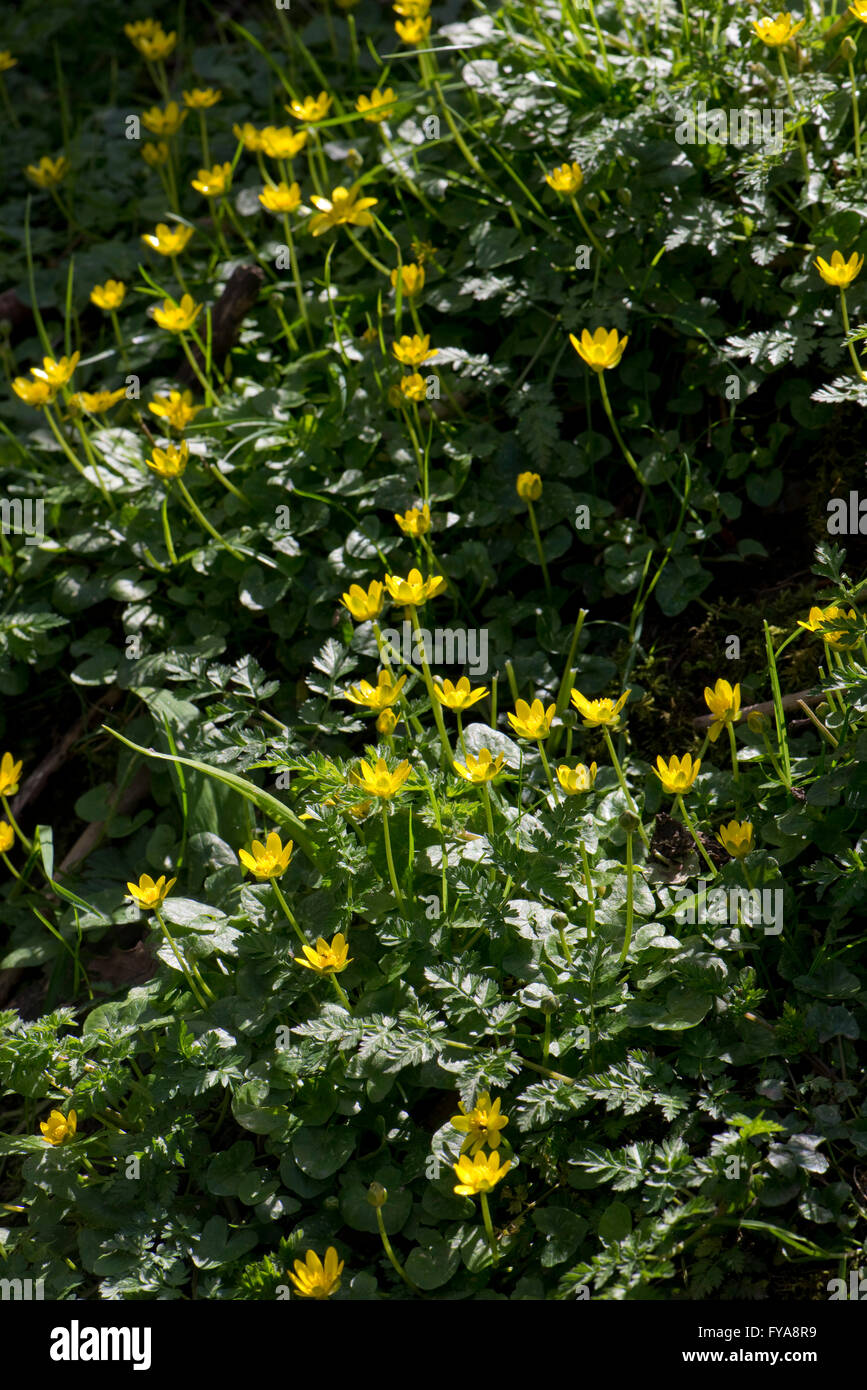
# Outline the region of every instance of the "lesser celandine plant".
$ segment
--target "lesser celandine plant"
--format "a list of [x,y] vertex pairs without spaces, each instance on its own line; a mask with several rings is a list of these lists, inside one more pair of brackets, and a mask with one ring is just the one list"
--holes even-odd
[[70,6],[45,62],[45,15],[20,6],[0,61],[10,136],[0,147],[4,191],[0,564],[2,1010],[0,1175],[4,1280],[44,1280],[45,1299],[71,1301],[494,1301],[824,1300],[863,1257],[864,835],[865,606],[863,461],[857,424],[865,401],[861,125],[864,4],[786,13],[617,5],[375,6],[336,0],[305,19],[280,7],[228,7],[211,33],[190,6],[88,27]]

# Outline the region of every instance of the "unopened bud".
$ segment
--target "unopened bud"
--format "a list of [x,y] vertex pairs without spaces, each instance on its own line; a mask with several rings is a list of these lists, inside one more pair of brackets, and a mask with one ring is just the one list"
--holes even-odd
[[627,810],[619,816],[619,826],[628,834],[632,834],[639,829],[640,823],[639,817],[633,811]]
[[381,711],[376,721],[376,726],[379,733],[383,735],[388,736],[392,734],[397,724],[397,718],[392,709],[386,708]]
[[842,41],[840,47],[840,56],[844,58],[847,62],[854,58],[856,51],[856,45],[853,39],[847,35]]
[[763,734],[769,729],[770,725],[769,721],[765,715],[758,711],[752,711],[747,718],[747,723],[750,731],[756,734]]
[[556,912],[552,914],[551,923],[555,930],[560,931],[565,929],[568,924],[568,918],[563,912]]
[[627,208],[631,205],[632,199],[631,191],[627,188],[623,187],[617,187],[616,194],[622,206]]
[[384,1206],[388,1199],[387,1189],[383,1185],[375,1181],[369,1185],[366,1201],[374,1208],[380,1208]]

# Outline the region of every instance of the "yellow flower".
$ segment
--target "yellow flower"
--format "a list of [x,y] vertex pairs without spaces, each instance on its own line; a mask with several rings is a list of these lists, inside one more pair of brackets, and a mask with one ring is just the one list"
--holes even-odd
[[0,796],[13,796],[18,792],[21,772],[23,767],[23,760],[15,761],[11,753],[6,751],[0,760]]
[[667,766],[661,756],[657,756],[657,769],[653,770],[659,778],[665,791],[673,795],[680,795],[691,789],[698,774],[701,764],[701,760],[697,759],[693,762],[691,755],[687,753],[681,760],[672,755]]
[[410,775],[411,768],[408,760],[403,760],[392,774],[385,761],[379,758],[374,769],[363,759],[360,764],[360,771],[352,771],[352,780],[373,796],[384,800],[391,799],[399,792]]
[[501,1100],[499,1096],[492,1104],[489,1093],[485,1091],[477,1097],[474,1107],[469,1111],[459,1101],[460,1114],[451,1118],[451,1123],[454,1128],[467,1136],[460,1152],[474,1154],[486,1145],[495,1150],[501,1142],[500,1132],[508,1123],[508,1118],[500,1115]]
[[823,625],[841,619],[857,620],[858,614],[851,608],[847,611],[835,604],[824,609],[815,606],[810,609],[809,620],[797,622],[799,626],[822,637],[829,645],[839,650],[848,650],[855,646],[859,639],[858,634],[841,630],[822,631]]
[[428,12],[430,8],[431,0],[399,0],[391,6],[397,14],[407,18],[417,18],[424,17]]
[[55,390],[65,386],[71,378],[76,368],[80,358],[80,352],[76,351],[70,357],[64,356],[56,360],[46,355],[43,359],[43,364],[41,368],[31,368],[31,375],[38,380],[47,382]]
[[455,685],[450,680],[437,678],[438,684],[434,684],[434,692],[439,702],[451,710],[456,712],[463,711],[470,708],[489,693],[486,687],[471,688],[470,681],[466,676],[462,676]]
[[583,182],[583,173],[580,166],[576,161],[571,164],[565,163],[546,174],[546,181],[550,187],[559,193],[572,194],[579,190]]
[[421,606],[430,599],[440,594],[446,588],[446,579],[442,576],[432,576],[424,582],[420,570],[413,568],[406,579],[397,576],[385,575],[385,583],[393,602],[411,606]]
[[13,847],[15,838],[13,829],[7,822],[0,820],[0,853],[5,853]]
[[558,780],[564,792],[568,795],[573,795],[591,790],[595,782],[597,771],[597,764],[594,762],[588,767],[580,763],[576,768],[571,769],[566,765],[561,765],[556,768]]
[[754,830],[752,825],[749,821],[737,822],[733,820],[726,825],[721,826],[716,838],[730,855],[737,859],[744,859],[755,847]]
[[854,3],[848,7],[850,13],[860,21],[867,23],[867,0],[854,0]]
[[322,937],[318,938],[315,949],[307,945],[302,947],[306,959],[295,957],[293,958],[297,963],[322,975],[340,973],[348,966],[352,958],[347,959],[348,945],[342,933],[337,933],[329,945]]
[[168,225],[160,222],[156,227],[154,233],[143,234],[141,239],[150,247],[164,256],[174,256],[183,251],[189,242],[193,234],[193,228],[180,224]]
[[860,272],[865,258],[854,252],[846,262],[841,253],[836,249],[832,254],[830,264],[820,256],[814,263],[818,269],[823,280],[829,285],[842,288],[850,284]]
[[147,874],[141,874],[138,885],[131,882],[127,883],[129,894],[140,906],[147,908],[156,908],[165,900],[177,880],[173,877],[167,881],[165,875],[161,875],[156,882]]
[[531,739],[540,740],[549,736],[553,719],[556,712],[556,706],[553,702],[546,710],[539,698],[533,701],[532,706],[522,699],[516,700],[516,714],[509,713],[508,718],[514,730],[518,735]]
[[430,350],[430,334],[422,336],[415,334],[411,336],[403,334],[400,339],[393,343],[393,352],[397,360],[406,366],[417,367],[434,355]]
[[412,297],[421,291],[425,282],[425,272],[422,266],[414,264],[408,264],[401,267],[399,272],[396,267],[391,273],[390,279],[392,287],[396,288],[400,276],[402,294]]
[[7,71],[17,65],[17,59],[12,57],[11,51],[3,49],[0,53],[0,73]]
[[376,722],[377,731],[384,736],[389,736],[393,733],[398,721],[394,711],[390,709],[383,709],[378,716]]
[[30,180],[42,188],[49,189],[57,186],[62,182],[69,168],[68,160],[63,156],[53,159],[48,156],[43,156],[39,161],[38,165],[27,165],[25,171]]
[[507,1160],[501,1167],[499,1154],[495,1151],[486,1156],[483,1152],[478,1151],[473,1158],[463,1152],[458,1162],[452,1166],[460,1181],[454,1188],[455,1194],[472,1196],[482,1193],[488,1193],[506,1174],[511,1166],[511,1160]]
[[375,87],[370,96],[362,94],[358,97],[355,108],[357,112],[363,115],[366,121],[376,123],[382,121],[389,113],[396,101],[395,92],[389,87],[382,91]]
[[705,686],[704,695],[705,701],[714,719],[708,730],[710,742],[715,743],[726,724],[737,722],[740,716],[741,697],[739,684],[731,685],[727,680],[718,679],[713,689]]
[[426,386],[425,379],[418,373],[412,373],[401,378],[399,390],[406,399],[418,402],[423,401],[426,397]]
[[628,688],[616,702],[609,698],[589,700],[576,689],[572,690],[570,697],[573,705],[582,716],[585,727],[607,727],[614,728],[618,725],[621,711],[632,688]]
[[222,99],[222,93],[220,89],[208,88],[201,89],[195,88],[189,91],[183,90],[184,105],[192,109],[204,109],[212,107]]
[[371,581],[367,591],[357,584],[351,585],[349,591],[343,594],[341,600],[356,621],[360,622],[373,620],[380,614],[383,604],[383,584],[379,581]]
[[157,395],[147,408],[160,419],[165,419],[172,428],[181,431],[187,427],[203,407],[192,405],[192,392],[188,389],[183,391],[171,390],[169,395]]
[[262,140],[262,132],[249,122],[242,125],[234,124],[233,129],[234,134],[248,152],[257,152],[263,149]]
[[422,18],[412,18],[402,21],[395,21],[395,29],[399,37],[408,44],[419,44],[428,38],[431,28],[431,17]]
[[80,407],[92,414],[99,414],[104,413],[120,400],[125,398],[126,392],[125,388],[121,387],[113,391],[105,390],[94,392],[77,392],[71,397],[69,403],[73,408]]
[[780,13],[773,19],[767,18],[752,22],[752,26],[757,37],[769,46],[780,47],[789,42],[805,23],[804,19],[795,22],[790,12]]
[[164,478],[169,479],[180,477],[185,470],[188,461],[189,453],[187,442],[183,441],[178,448],[169,444],[165,449],[154,447],[151,458],[146,460],[147,466]]
[[12,385],[13,391],[27,404],[37,409],[42,408],[49,404],[54,400],[56,392],[49,382],[42,380],[32,381],[23,377],[13,379]]
[[519,497],[526,501],[537,501],[542,495],[542,484],[540,475],[528,471],[520,474],[517,480],[516,489]]
[[60,1110],[51,1110],[48,1120],[40,1123],[40,1128],[45,1141],[52,1145],[61,1145],[65,1140],[74,1138],[77,1128],[77,1113],[73,1108],[65,1117]]
[[230,162],[225,162],[221,165],[215,165],[210,169],[199,169],[197,179],[191,180],[191,186],[203,195],[209,197],[222,196],[230,187],[232,175],[232,166]]
[[170,55],[176,46],[177,36],[175,31],[165,33],[161,28],[151,36],[141,36],[134,43],[139,52],[149,61],[162,61]]
[[260,132],[260,147],[264,153],[273,158],[284,159],[292,159],[304,148],[308,137],[306,129],[297,132],[288,127],[267,126]]
[[106,311],[115,310],[121,305],[126,293],[126,284],[121,281],[109,279],[102,285],[96,285],[89,294],[90,301],[95,305]]
[[142,147],[141,152],[143,159],[152,167],[162,166],[168,161],[170,152],[167,142],[163,141],[145,142]]
[[356,686],[349,687],[343,694],[346,699],[375,711],[382,711],[397,702],[407,678],[405,674],[395,682],[392,672],[386,668],[379,672],[377,687],[372,686],[368,681],[363,680]]
[[261,204],[269,211],[276,213],[287,213],[295,211],[299,206],[301,202],[300,186],[296,181],[289,185],[282,181],[277,185],[264,188],[258,196]]
[[504,755],[500,754],[494,759],[490,751],[483,747],[476,758],[471,753],[466,753],[466,764],[455,761],[453,765],[458,774],[465,780],[474,784],[480,784],[493,780],[502,769],[504,762]]
[[332,103],[332,99],[325,91],[321,91],[318,97],[309,96],[300,100],[294,100],[284,108],[299,120],[308,123],[315,123],[324,119],[327,115]]
[[608,330],[598,327],[592,337],[587,329],[582,330],[581,341],[573,334],[569,334],[571,343],[578,354],[587,365],[598,372],[615,367],[619,364],[628,340],[628,336],[619,339],[616,329]]
[[338,1262],[337,1253],[335,1247],[327,1247],[324,1266],[318,1255],[312,1250],[307,1250],[305,1263],[298,1259],[294,1263],[295,1273],[289,1273],[289,1277],[294,1284],[300,1296],[322,1300],[331,1296],[340,1287],[340,1274],[344,1267],[344,1261]]
[[403,533],[415,538],[428,533],[431,527],[430,504],[424,503],[421,509],[417,508],[409,509],[402,515],[394,514],[396,522]]
[[330,228],[343,224],[362,226],[373,226],[373,216],[367,209],[377,204],[377,199],[360,197],[358,186],[348,189],[339,185],[332,192],[330,199],[319,195],[311,195],[310,201],[320,211],[310,219],[310,228],[313,235],[318,236]]
[[142,123],[148,131],[157,135],[170,137],[176,134],[189,113],[180,107],[176,101],[170,101],[164,110],[155,106],[142,113]]
[[179,303],[167,298],[160,307],[155,308],[153,316],[158,325],[168,331],[179,333],[189,330],[193,324],[202,306],[196,304],[189,293],[185,293]]
[[124,31],[133,44],[139,37],[152,37],[163,30],[161,24],[156,18],[146,18],[138,21],[126,23],[124,27]]
[[260,879],[271,879],[279,877],[285,872],[291,860],[294,844],[290,839],[284,848],[280,836],[275,830],[268,834],[264,845],[256,839],[252,844],[252,853],[242,848],[238,853],[240,861],[246,869]]

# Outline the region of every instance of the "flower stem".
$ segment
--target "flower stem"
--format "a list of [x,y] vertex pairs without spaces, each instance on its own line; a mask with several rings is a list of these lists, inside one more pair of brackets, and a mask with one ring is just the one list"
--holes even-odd
[[22,832],[15,819],[11,811],[7,797],[4,793],[0,798],[8,821],[18,838],[25,847],[28,853],[32,852],[33,846],[31,840]]
[[402,912],[406,911],[405,903],[398,884],[394,863],[388,821],[388,811],[384,800],[381,807],[384,839],[389,876],[391,884],[399,910]]
[[527,504],[530,523],[543,576],[547,597],[551,600],[551,586],[540,534],[536,518],[532,500],[527,499]]
[[376,1210],[377,1224],[385,1253],[395,1271],[412,1292],[421,1296],[421,1291],[408,1276],[396,1256],[387,1235],[381,1208],[377,1205]]
[[552,796],[556,803],[556,790],[554,784],[548,759],[545,750],[543,740],[538,740],[540,754]]
[[499,1253],[495,1234],[493,1228],[486,1192],[480,1192],[480,1199],[483,1218],[485,1228],[492,1254],[493,1260],[496,1263],[499,1259]]
[[632,831],[626,830],[626,861],[627,883],[626,918],[626,926],[624,942],[618,964],[622,965],[627,957],[632,938],[634,914],[634,879],[633,856],[633,836]]
[[643,489],[647,489],[647,482],[640,468],[624,441],[614,418],[607,391],[604,378],[604,371],[597,372],[604,409],[616,439],[623,455]]
[[692,837],[700,853],[704,859],[714,877],[718,876],[718,871],[708,854],[685,807],[682,794],[676,796],[676,803],[682,815],[684,822]]
[[[445,728],[440,704],[435,695],[431,674],[423,648],[423,643],[416,643],[420,657],[423,677],[431,704],[440,740],[447,762],[447,766],[451,767],[453,760],[452,749]],[[414,632],[418,634],[419,626],[417,612],[415,606],[408,606]]]
[[[794,113],[796,104],[791,86],[787,68],[781,47],[777,49],[781,73],[783,77],[790,103]],[[805,140],[802,127],[799,123],[797,133],[805,182],[809,180],[809,167]]]
[[[850,341],[848,344],[848,349],[857,375],[862,382],[867,382],[867,373],[865,373],[859,364],[854,344]],[[840,288],[841,304],[841,310],[845,335],[849,337],[850,330],[846,299],[845,289],[842,285]]]
[[616,755],[608,727],[602,726],[602,730],[608,752],[620,786],[626,798],[629,808],[639,819],[639,832],[646,849],[650,851],[650,844],[643,826],[637,806],[629,791],[618,759]]
[[279,903],[284,913],[303,946],[307,944],[303,933],[280,888],[276,878],[272,878],[271,883]]
[[173,544],[168,514],[168,491],[164,496],[161,510],[161,514],[163,533],[169,560],[172,565],[177,564],[177,556]]
[[183,497],[189,509],[195,518],[205,531],[221,544],[236,560],[243,560],[241,554],[230,546],[204,516],[193,499],[181,478],[177,478],[177,483]]
[[179,950],[168,928],[158,907],[154,907],[154,912],[164,936],[171,948],[189,986],[200,1007],[205,1010],[207,1005],[189,968]]

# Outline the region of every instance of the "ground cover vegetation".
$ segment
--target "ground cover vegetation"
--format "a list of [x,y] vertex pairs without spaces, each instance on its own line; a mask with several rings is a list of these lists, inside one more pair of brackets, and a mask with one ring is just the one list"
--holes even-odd
[[863,1085],[867,655],[863,609],[864,214],[865,5],[814,0],[795,16],[744,3],[362,3],[79,5],[27,0],[3,18],[0,246],[0,568],[1,1274],[43,1281],[48,1299],[821,1299],[866,1258],[867,1114]]

